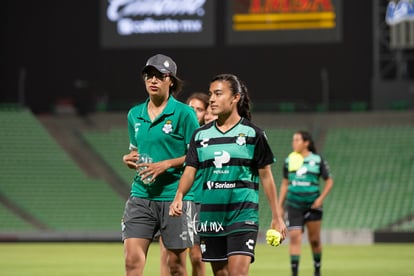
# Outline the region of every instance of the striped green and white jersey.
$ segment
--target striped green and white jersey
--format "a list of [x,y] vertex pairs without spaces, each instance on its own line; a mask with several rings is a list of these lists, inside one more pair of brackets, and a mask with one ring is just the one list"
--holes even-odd
[[216,126],[215,121],[204,126],[195,131],[186,158],[186,165],[197,168],[202,176],[202,192],[200,220],[196,228],[201,236],[221,236],[240,231],[258,231],[258,226],[259,180],[258,169],[274,162],[274,158],[266,137],[263,131],[243,117],[234,127],[223,133]]
[[297,208],[309,209],[315,200],[319,197],[320,193],[319,178],[321,177],[325,180],[330,178],[330,171],[327,162],[318,154],[311,153],[306,157],[304,158],[303,163],[297,170],[289,170],[290,157],[286,158],[283,170],[284,179],[288,179],[289,185],[288,184],[287,205]]

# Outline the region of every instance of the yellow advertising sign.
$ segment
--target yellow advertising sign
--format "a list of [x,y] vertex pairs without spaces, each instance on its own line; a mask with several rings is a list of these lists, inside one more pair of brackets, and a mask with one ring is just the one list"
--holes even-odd
[[232,17],[234,31],[256,31],[281,30],[304,29],[331,29],[336,27],[336,15],[333,4],[331,0],[249,0],[249,6],[245,5],[247,9],[243,11],[239,10]]

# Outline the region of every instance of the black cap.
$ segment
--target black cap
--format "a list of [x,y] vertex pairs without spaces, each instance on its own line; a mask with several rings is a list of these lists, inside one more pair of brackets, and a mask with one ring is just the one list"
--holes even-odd
[[177,72],[177,67],[175,62],[169,57],[161,54],[158,54],[153,56],[148,59],[146,64],[142,71],[144,73],[149,67],[153,67],[162,73],[166,74],[167,73],[173,75],[171,76],[175,76]]

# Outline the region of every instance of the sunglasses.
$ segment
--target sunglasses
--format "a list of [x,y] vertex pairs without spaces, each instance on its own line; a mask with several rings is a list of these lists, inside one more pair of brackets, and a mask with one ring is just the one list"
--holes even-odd
[[161,81],[164,81],[168,76],[169,78],[169,74],[165,74],[160,72],[152,71],[154,72],[147,72],[143,74],[143,76],[144,80],[148,81],[153,79],[154,75],[155,77],[155,78]]

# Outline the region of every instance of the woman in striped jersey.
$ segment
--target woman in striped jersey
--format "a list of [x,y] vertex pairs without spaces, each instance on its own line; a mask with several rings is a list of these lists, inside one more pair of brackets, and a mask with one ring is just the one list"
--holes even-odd
[[259,180],[261,182],[272,212],[272,220],[269,227],[280,231],[284,240],[287,230],[282,218],[277,201],[277,194],[271,168],[274,158],[264,132],[250,121],[250,101],[246,87],[234,74],[222,74],[214,77],[210,83],[210,104],[213,114],[218,115],[217,119],[196,130],[192,137],[186,159],[186,167],[180,181],[174,201],[170,206],[170,215],[179,217],[182,213],[182,200],[193,184],[197,170],[201,171],[203,190],[201,204],[200,220],[194,224],[201,238],[202,260],[211,263],[212,269],[215,275],[248,275],[250,265],[254,260],[254,250],[257,238],[258,226]]
[[[322,251],[321,244],[320,235],[322,215],[322,203],[332,188],[333,182],[327,162],[321,156],[317,154],[312,137],[307,131],[298,131],[293,136],[292,145],[293,151],[285,161],[285,163],[279,201],[282,211],[284,203],[287,207],[289,236],[290,238],[290,255],[292,275],[294,276],[298,275],[299,259],[301,251],[302,234],[305,226],[307,227],[309,242],[311,246],[314,262],[315,276],[320,276],[321,255]],[[324,179],[325,183],[324,190],[320,192],[319,177]]]

